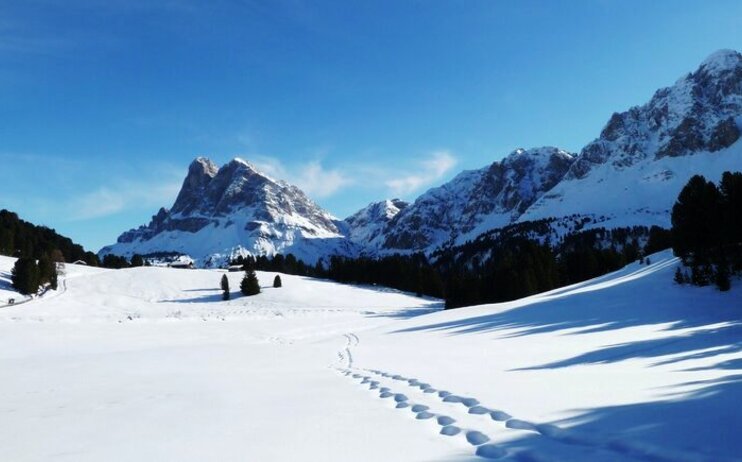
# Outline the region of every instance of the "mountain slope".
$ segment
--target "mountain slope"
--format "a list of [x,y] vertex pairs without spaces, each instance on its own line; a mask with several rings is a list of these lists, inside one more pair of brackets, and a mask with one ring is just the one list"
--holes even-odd
[[260,172],[250,164],[238,158],[219,168],[208,159],[201,157],[193,161],[172,209],[161,209],[149,224],[123,233],[115,244],[101,249],[101,255],[111,253],[128,256],[137,253],[177,252],[189,255],[202,266],[221,265],[230,257],[249,254],[268,255],[279,253],[291,253],[308,262],[314,262],[323,255],[339,252],[346,254],[354,252],[353,246],[340,232],[335,219],[312,201],[297,187],[275,180]]
[[411,205],[403,210],[391,220],[384,230],[384,238],[380,246],[381,251],[418,251],[431,250],[440,245],[449,242],[460,243],[487,230],[504,226],[519,216],[536,200],[560,181],[574,161],[573,155],[554,147],[516,150],[502,160],[482,169],[463,172],[447,183],[424,193]]
[[346,235],[351,241],[363,246],[369,246],[378,245],[379,239],[383,239],[383,232],[395,216],[410,204],[399,199],[388,199],[386,200],[372,203],[344,220]]
[[647,104],[613,115],[598,138],[583,148],[573,165],[560,183],[537,201],[520,217],[521,221],[578,214],[598,216],[603,225],[654,224],[669,226],[669,211],[680,190],[693,174],[703,174],[715,182],[724,170],[742,170],[742,145],[739,141],[742,118],[742,54],[731,50],[721,50],[708,57],[696,71],[680,79],[671,87],[660,89]]

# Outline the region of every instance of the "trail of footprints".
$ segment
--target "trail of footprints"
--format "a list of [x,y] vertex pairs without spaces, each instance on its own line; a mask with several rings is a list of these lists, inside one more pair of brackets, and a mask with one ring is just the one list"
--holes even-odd
[[[450,416],[433,412],[429,406],[412,402],[406,394],[392,391],[390,387],[382,386],[380,381],[369,375],[346,368],[339,370],[346,376],[358,380],[372,390],[377,391],[380,398],[389,399],[396,403],[395,408],[411,411],[417,420],[435,420],[440,427],[440,434],[446,436],[453,436],[462,435],[470,445],[476,447],[476,454],[481,457],[491,459],[498,459],[506,455],[506,451],[500,447],[493,444],[488,444],[490,438],[481,431],[463,428],[457,425],[457,420]],[[504,412],[483,408],[476,399],[458,396],[446,391],[438,391],[429,384],[413,379],[376,370],[365,371],[378,377],[402,382],[432,396],[437,396],[442,402],[451,403],[459,403],[468,409],[468,414],[490,414],[494,420],[507,420],[511,417]]]
[[[391,399],[397,409],[412,412],[417,420],[426,421],[435,421],[440,428],[439,434],[450,437],[463,436],[475,449],[475,454],[486,459],[499,459],[509,455],[505,449],[495,444],[490,443],[490,438],[480,430],[463,428],[454,417],[433,411],[430,406],[414,402],[404,393],[393,391],[391,386],[384,386],[384,382],[398,383],[411,389],[413,393],[418,395],[433,406],[435,401],[443,403],[462,405],[454,413],[464,413],[474,416],[480,416],[487,421],[503,424],[506,429],[530,431],[561,443],[620,455],[626,458],[655,461],[668,461],[675,460],[673,455],[665,454],[655,448],[648,448],[625,441],[611,440],[603,441],[592,436],[575,433],[550,424],[537,424],[515,418],[506,412],[484,406],[475,398],[458,395],[448,391],[435,388],[430,384],[417,379],[373,369],[353,369],[352,357],[349,349],[360,342],[355,334],[346,334],[346,347],[339,355],[342,363],[347,366],[337,369],[344,375],[358,381],[372,391],[377,392],[380,399]],[[528,458],[527,453],[521,453],[517,455]]]

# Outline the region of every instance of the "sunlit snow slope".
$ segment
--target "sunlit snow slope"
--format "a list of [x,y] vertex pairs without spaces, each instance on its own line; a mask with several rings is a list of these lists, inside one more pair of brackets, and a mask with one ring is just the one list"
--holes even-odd
[[[439,303],[391,291],[355,287],[284,275],[282,289],[267,287],[275,274],[258,273],[265,290],[253,298],[237,297],[240,273],[229,273],[234,299],[223,303],[217,288],[222,271],[145,268],[111,271],[69,265],[61,290],[20,306],[0,308],[0,460],[139,460],[466,461],[484,457],[524,461],[556,460],[613,461],[721,461],[742,459],[742,441],[736,436],[742,422],[738,404],[742,398],[742,329],[739,324],[742,290],[722,294],[711,288],[678,287],[671,282],[676,260],[667,252],[651,256],[652,266],[635,264],[599,279],[509,303],[439,312]],[[8,272],[14,260],[0,257],[0,271]]]

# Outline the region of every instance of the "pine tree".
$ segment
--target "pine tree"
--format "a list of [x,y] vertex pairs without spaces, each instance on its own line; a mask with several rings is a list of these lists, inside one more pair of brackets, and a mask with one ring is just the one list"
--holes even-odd
[[39,284],[39,270],[35,260],[28,257],[20,257],[16,262],[12,270],[12,282],[15,289],[22,294],[27,295],[35,294],[38,292]]
[[222,299],[226,301],[230,299],[230,291],[228,278],[226,274],[225,273],[222,277],[221,282],[221,289],[223,293]]
[[134,267],[139,267],[144,266],[144,260],[142,256],[138,254],[134,254],[131,259],[131,266]]
[[240,287],[242,294],[246,296],[250,296],[255,295],[260,293],[260,288],[258,280],[254,270],[251,269],[246,271],[244,276],[241,282]]
[[280,277],[280,275],[276,275],[274,279],[273,286],[274,288],[278,288],[282,287],[282,281]]
[[45,254],[44,254],[39,257],[37,265],[38,269],[38,281],[40,285],[43,285],[51,282],[52,278],[56,273],[56,266],[52,260]]
[[680,267],[677,267],[675,272],[674,279],[676,283],[681,285],[685,283],[685,278],[683,273]]
[[730,290],[731,284],[729,272],[725,264],[720,264],[717,268],[715,272],[714,281],[718,289],[723,292]]

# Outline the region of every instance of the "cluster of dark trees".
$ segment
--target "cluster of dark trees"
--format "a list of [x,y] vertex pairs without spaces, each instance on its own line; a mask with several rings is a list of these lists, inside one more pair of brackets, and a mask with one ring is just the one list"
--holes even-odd
[[677,282],[702,286],[714,283],[722,291],[730,290],[731,276],[742,274],[742,172],[724,172],[718,186],[699,175],[692,177],[680,193],[672,211],[672,240],[674,253],[680,257],[691,273],[678,269],[675,276]]
[[145,266],[150,266],[150,262],[141,255],[137,254],[133,255],[129,261],[126,257],[110,254],[104,256],[99,265],[106,268],[117,269]]
[[245,257],[240,256],[230,261],[230,265],[242,265],[245,270],[250,269],[272,272],[279,272],[289,274],[305,276],[316,276],[316,266],[308,265],[291,254],[284,255],[278,254],[273,257],[261,256],[256,257],[250,256]]
[[3,209],[0,213],[0,254],[17,257],[27,257],[38,260],[44,255],[51,256],[53,252],[60,251],[64,262],[84,261],[90,266],[99,266],[98,257],[93,252],[85,251],[85,249],[68,238],[58,234],[55,230],[47,227],[34,225],[19,218],[17,214]]
[[413,293],[441,298],[445,295],[445,288],[440,274],[421,253],[411,255],[394,255],[381,258],[349,258],[337,256],[331,256],[327,265],[321,263],[318,276],[344,283],[379,285]]
[[[598,228],[567,234],[552,244],[548,239],[537,240],[524,237],[519,233],[500,233],[437,253],[436,265],[446,279],[445,293],[446,307],[451,308],[476,304],[508,301],[592,278],[617,270],[649,253],[670,247],[670,232],[661,228],[638,226],[612,229]],[[539,228],[548,225],[548,221],[523,224],[544,233],[548,228]]]
[[37,260],[31,257],[22,256],[17,259],[11,273],[11,280],[15,289],[22,294],[27,295],[37,294],[40,287],[47,286],[56,291],[58,283],[58,265],[64,263],[60,260],[62,257],[59,251],[53,253],[58,261],[54,261],[50,256],[44,254]]

